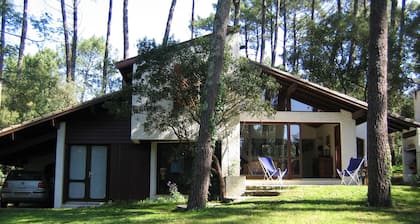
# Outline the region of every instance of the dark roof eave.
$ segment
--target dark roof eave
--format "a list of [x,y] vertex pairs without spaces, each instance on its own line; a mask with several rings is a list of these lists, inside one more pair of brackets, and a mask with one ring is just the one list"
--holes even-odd
[[[268,66],[249,60],[253,63],[262,68],[262,71],[279,78],[286,79],[291,82],[295,83],[299,86],[307,89],[310,91],[315,91],[321,96],[329,98],[335,101],[340,102],[340,105],[346,105],[345,108],[352,108],[351,112],[364,111],[367,115],[368,104],[365,102],[329,89],[325,87],[310,82],[294,76],[286,72],[278,70]],[[408,118],[403,117],[398,115],[393,115],[389,114],[388,117],[389,124],[388,125],[391,132],[407,130],[411,128],[420,128],[420,123]],[[357,119],[357,124],[360,124],[366,121],[366,117]]]
[[5,129],[0,129],[0,137],[2,137],[19,131],[39,124],[53,120],[54,120],[63,116],[71,113],[91,106],[102,102],[119,93],[121,92],[119,91],[112,93],[99,97],[93,99],[89,101],[87,101],[78,105],[69,107],[62,110],[58,111],[30,120],[4,128]]
[[137,60],[137,56],[135,56],[121,61],[119,61],[115,63],[115,67],[120,70],[131,69],[133,65],[136,61]]

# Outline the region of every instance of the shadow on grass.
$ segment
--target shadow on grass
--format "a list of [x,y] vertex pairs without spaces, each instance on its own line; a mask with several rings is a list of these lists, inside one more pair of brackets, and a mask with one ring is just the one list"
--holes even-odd
[[242,202],[219,205],[196,211],[182,212],[175,212],[176,203],[157,202],[153,203],[133,202],[119,202],[97,208],[69,209],[0,209],[0,223],[81,223],[291,223],[296,222],[325,223],[409,223],[419,223],[420,217],[418,213],[420,209],[420,187],[395,187],[392,191],[393,199],[395,206],[391,208],[378,208],[368,207],[366,201],[366,188],[359,187],[349,188],[343,187],[339,188],[324,188],[298,189],[291,190],[282,196],[274,197],[251,198]]
[[[290,213],[298,215],[305,213],[306,214],[325,213],[326,216],[331,215],[344,213],[348,214],[355,213],[345,220],[340,221],[349,221],[349,223],[372,223],[370,215],[356,215],[359,214],[365,214],[376,213],[374,223],[419,223],[419,217],[417,209],[402,210],[397,208],[376,208],[368,207],[366,201],[350,201],[320,200],[308,200],[280,201],[262,200],[251,202],[241,202],[234,205],[230,205],[228,209],[223,206],[211,208],[204,212],[196,212],[195,217],[199,220],[203,220],[210,221],[216,217],[219,221],[224,220],[229,220],[229,217],[236,216],[234,223],[248,223],[259,222],[265,218],[266,222],[271,223],[270,217],[277,217],[276,221],[291,223],[287,218],[281,219],[281,217],[290,217]],[[312,222],[317,224],[317,221]],[[254,217],[257,217],[254,221]]]
[[127,223],[129,222],[128,218],[147,215],[153,213],[148,210],[136,208],[131,208],[127,207],[123,208],[105,208],[100,207],[98,208],[89,208],[67,209],[18,209],[20,208],[12,209],[4,209],[0,210],[0,223],[70,223],[74,222],[83,223],[115,223],[116,220],[121,223]]

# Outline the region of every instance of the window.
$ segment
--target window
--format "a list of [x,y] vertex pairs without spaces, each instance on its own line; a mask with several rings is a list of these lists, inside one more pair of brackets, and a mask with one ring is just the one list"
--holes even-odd
[[313,112],[314,110],[315,109],[311,106],[294,99],[291,99],[291,111],[302,112]]
[[358,138],[356,139],[357,149],[357,157],[360,158],[364,157],[364,139],[360,138]]
[[170,143],[163,143],[158,145],[158,171],[158,194],[168,194],[169,192],[168,182],[174,183],[177,185],[179,192],[185,194],[189,192],[190,179],[192,172],[192,154],[188,144]]
[[[241,158],[242,172],[246,174],[257,175],[261,175],[261,169],[259,171],[258,156],[271,157],[276,164],[276,166],[284,170],[286,167],[290,171],[289,175],[293,175],[297,176],[300,175],[301,140],[300,133],[300,124],[279,124],[241,124]],[[293,167],[289,166],[290,161]]]

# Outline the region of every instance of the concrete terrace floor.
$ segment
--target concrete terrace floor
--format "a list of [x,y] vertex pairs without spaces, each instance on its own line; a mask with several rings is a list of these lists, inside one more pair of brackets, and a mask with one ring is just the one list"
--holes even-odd
[[[284,179],[283,182],[283,186],[293,186],[312,185],[340,185],[342,181],[338,178],[299,178],[297,179]],[[251,179],[247,178],[246,181],[246,186],[261,186],[278,185],[278,181],[272,181],[261,179]]]

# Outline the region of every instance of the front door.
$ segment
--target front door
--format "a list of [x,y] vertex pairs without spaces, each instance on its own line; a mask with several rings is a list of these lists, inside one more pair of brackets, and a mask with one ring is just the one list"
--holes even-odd
[[68,183],[68,192],[67,196],[68,200],[96,201],[105,200],[107,193],[107,151],[108,151],[106,146],[98,146],[74,145],[70,147],[69,154]]

